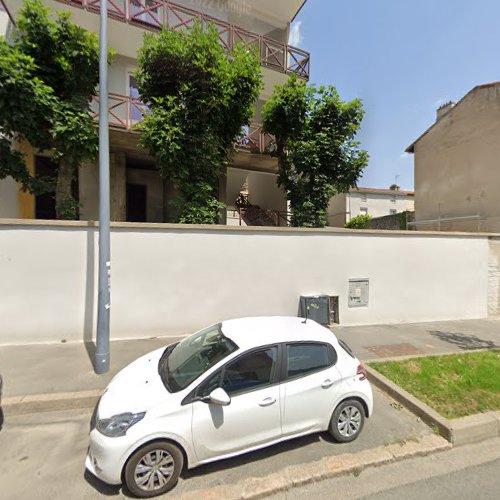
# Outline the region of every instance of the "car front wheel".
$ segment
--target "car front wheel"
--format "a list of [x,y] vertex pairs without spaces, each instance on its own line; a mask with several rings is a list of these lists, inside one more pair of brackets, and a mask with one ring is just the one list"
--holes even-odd
[[163,494],[172,489],[177,483],[178,479],[183,467],[184,459],[183,455],[179,448],[173,444],[168,442],[154,442],[139,449],[131,456],[126,465],[124,472],[124,477],[125,483],[130,493],[138,497],[147,498]]
[[350,442],[356,439],[363,429],[365,417],[363,405],[358,400],[346,400],[339,404],[335,410],[330,421],[329,432],[337,442],[345,443]]

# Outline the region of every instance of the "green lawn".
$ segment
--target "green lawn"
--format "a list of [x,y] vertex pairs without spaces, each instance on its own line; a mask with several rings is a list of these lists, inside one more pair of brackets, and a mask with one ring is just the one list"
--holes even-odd
[[373,368],[434,409],[447,418],[455,418],[493,410],[500,410],[500,350],[431,357],[414,358],[406,360],[378,363],[374,362],[368,364]]

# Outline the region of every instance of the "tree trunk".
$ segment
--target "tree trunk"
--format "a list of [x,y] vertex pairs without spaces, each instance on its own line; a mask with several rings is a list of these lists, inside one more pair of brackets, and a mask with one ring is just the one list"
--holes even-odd
[[57,219],[62,219],[73,220],[78,218],[77,213],[78,209],[76,201],[72,196],[73,164],[65,158],[61,158],[59,162],[58,176],[57,181],[55,197],[56,213]]

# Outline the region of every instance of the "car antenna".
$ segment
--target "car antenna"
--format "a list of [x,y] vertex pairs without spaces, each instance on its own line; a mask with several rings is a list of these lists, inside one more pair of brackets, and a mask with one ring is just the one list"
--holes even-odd
[[305,318],[303,322],[301,323],[306,324],[307,322],[308,316],[309,306],[306,306],[305,311]]

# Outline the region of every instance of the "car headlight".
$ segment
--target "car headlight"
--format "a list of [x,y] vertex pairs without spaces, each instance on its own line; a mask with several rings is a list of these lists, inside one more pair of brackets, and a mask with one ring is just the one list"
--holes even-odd
[[129,428],[144,418],[145,412],[140,413],[126,413],[115,415],[109,418],[103,419],[98,419],[96,426],[97,430],[104,435],[110,437],[119,437],[124,436]]

